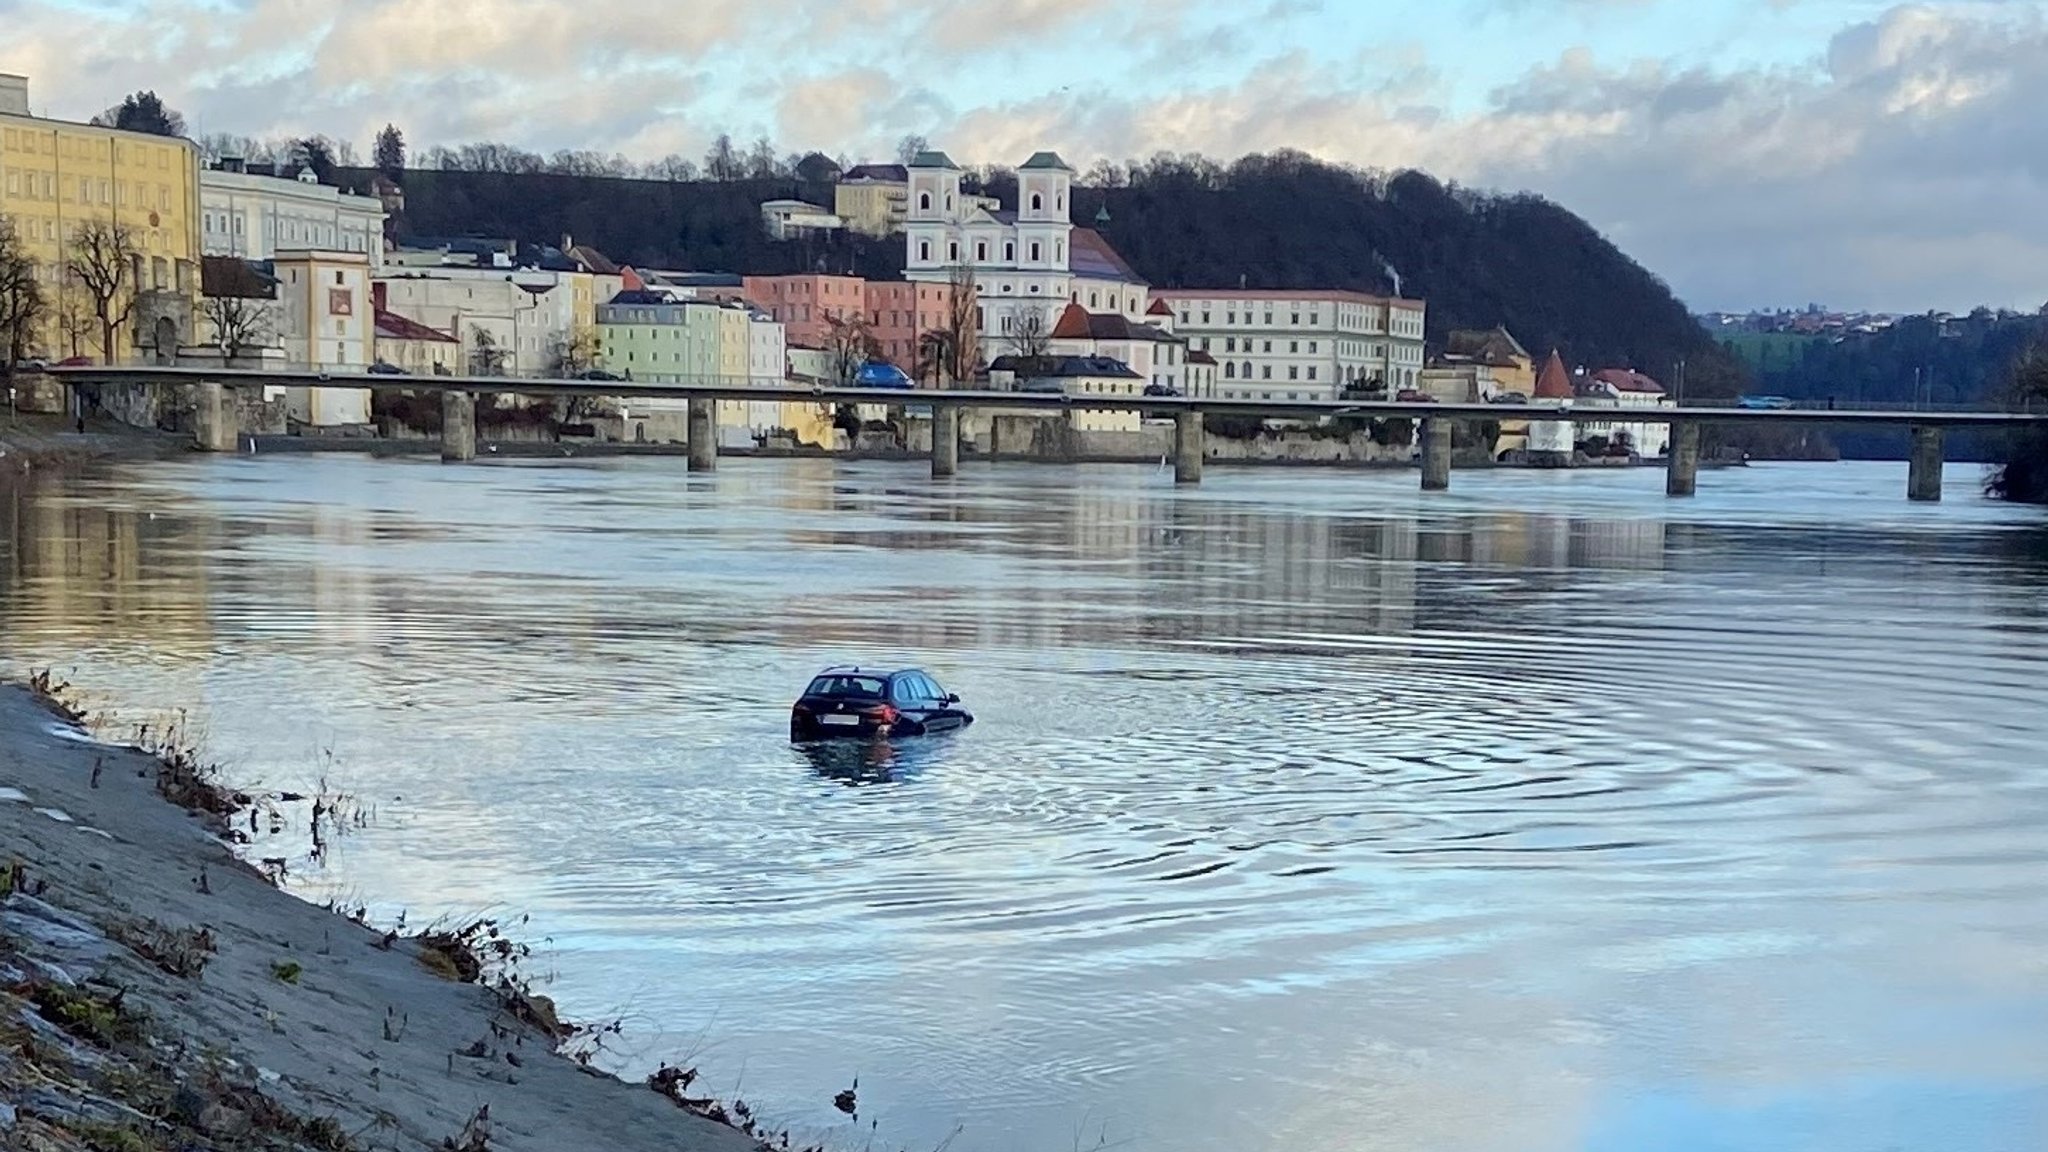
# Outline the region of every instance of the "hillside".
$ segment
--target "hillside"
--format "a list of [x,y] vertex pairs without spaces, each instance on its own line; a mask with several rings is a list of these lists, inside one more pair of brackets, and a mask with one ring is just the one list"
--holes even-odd
[[[1376,174],[1325,164],[1296,153],[1245,157],[1227,167],[1197,158],[1165,158],[1115,171],[1115,186],[1077,189],[1074,219],[1092,225],[1106,208],[1109,220],[1098,225],[1143,277],[1160,286],[1326,287],[1388,293],[1398,272],[1402,294],[1428,300],[1431,341],[1456,328],[1506,326],[1537,355],[1556,346],[1575,364],[1636,366],[1663,379],[1684,358],[1688,396],[1729,396],[1743,388],[1743,369],[1692,318],[1664,284],[1568,211],[1538,197],[1485,195],[1443,185],[1424,173]],[[406,172],[403,235],[502,236],[546,244],[570,234],[623,262],[695,270],[770,274],[813,269],[887,277],[901,273],[901,244],[853,238],[822,242],[772,242],[759,229],[758,203],[788,195],[829,204],[831,186],[789,180],[659,181],[544,174],[422,170]],[[1014,175],[998,170],[982,174],[978,183],[997,196],[1014,190]]]
[[[1722,341],[1727,354],[1745,361],[1757,391],[1814,403],[1834,402],[1842,406],[2001,407],[2011,392],[2015,365],[2030,347],[2048,339],[2048,315],[2002,314],[1980,309],[1965,317],[1943,320],[1928,316],[1907,316],[1879,332],[1838,337],[1732,334]],[[1837,430],[1830,435],[1846,456],[1902,459],[1905,449],[1904,433]],[[1951,454],[1972,459],[1998,459],[2003,451],[1998,436],[1952,436]]]

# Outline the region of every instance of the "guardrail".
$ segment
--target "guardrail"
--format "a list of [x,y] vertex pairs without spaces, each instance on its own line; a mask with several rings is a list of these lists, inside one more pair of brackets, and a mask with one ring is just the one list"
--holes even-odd
[[1766,409],[1731,407],[1627,407],[1576,402],[1533,402],[1521,404],[1343,400],[1260,400],[1189,396],[1108,396],[984,390],[856,388],[791,384],[762,386],[726,381],[691,383],[248,370],[146,366],[106,367],[83,366],[47,368],[50,377],[78,384],[218,384],[230,387],[322,387],[442,393],[810,402],[837,405],[928,405],[946,408],[1129,411],[1160,415],[1194,412],[1276,419],[1375,418],[1568,421],[1573,423],[1716,424],[1820,424],[1943,427],[1999,427],[2048,426],[2048,413],[1890,409]]

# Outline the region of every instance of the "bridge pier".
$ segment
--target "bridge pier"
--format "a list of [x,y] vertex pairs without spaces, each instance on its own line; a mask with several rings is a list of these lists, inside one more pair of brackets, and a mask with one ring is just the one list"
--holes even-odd
[[1450,481],[1453,429],[1453,421],[1445,418],[1427,418],[1420,422],[1421,452],[1421,487],[1423,491],[1448,491]]
[[442,407],[441,460],[447,464],[474,460],[477,453],[476,420],[476,397],[474,393],[457,390],[446,390],[441,395]]
[[1695,421],[1679,421],[1672,425],[1670,442],[1667,452],[1667,497],[1690,497],[1695,495],[1701,443],[1701,427]]
[[935,478],[951,477],[957,473],[959,446],[959,410],[958,406],[934,404],[932,410],[931,475]]
[[716,402],[708,399],[691,398],[687,403],[687,433],[688,471],[715,471],[717,464]]
[[200,451],[212,453],[233,453],[239,450],[239,429],[231,390],[224,384],[214,381],[203,381],[196,386],[196,409],[194,423],[195,444]]
[[1205,433],[1202,413],[1193,409],[1177,412],[1175,420],[1175,484],[1200,484],[1202,477],[1205,449]]
[[1911,443],[1909,460],[1908,499],[1917,502],[1940,502],[1942,495],[1944,452],[1944,430],[1937,426],[1914,426],[1911,430]]

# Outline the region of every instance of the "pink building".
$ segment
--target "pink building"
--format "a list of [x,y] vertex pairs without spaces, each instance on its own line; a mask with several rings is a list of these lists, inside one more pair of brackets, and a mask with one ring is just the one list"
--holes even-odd
[[747,276],[744,282],[745,299],[784,325],[789,343],[817,347],[827,346],[830,320],[863,317],[884,358],[909,373],[915,369],[920,334],[946,326],[951,285],[897,281],[868,282],[858,277],[817,274],[796,274],[780,276]]

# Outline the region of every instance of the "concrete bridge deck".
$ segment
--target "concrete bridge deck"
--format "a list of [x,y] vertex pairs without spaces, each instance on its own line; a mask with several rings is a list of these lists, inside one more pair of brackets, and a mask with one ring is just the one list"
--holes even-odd
[[226,391],[233,388],[345,388],[442,395],[444,461],[464,461],[475,456],[475,397],[480,394],[661,398],[688,402],[688,455],[693,471],[716,468],[715,402],[723,400],[930,407],[933,421],[932,475],[949,476],[959,467],[959,415],[962,409],[1128,411],[1173,419],[1176,426],[1176,480],[1198,484],[1204,457],[1204,414],[1270,419],[1399,418],[1419,421],[1422,488],[1439,491],[1449,487],[1452,426],[1462,421],[1513,420],[1540,422],[1669,424],[1673,431],[1667,471],[1667,495],[1691,496],[1696,488],[1702,425],[1765,425],[1896,426],[1912,429],[1907,496],[1915,500],[1940,500],[1944,429],[2048,427],[2048,414],[2004,411],[1940,411],[1901,409],[1763,409],[1701,406],[1623,408],[1565,402],[1509,404],[1336,400],[1270,401],[1181,396],[1076,396],[1008,391],[829,387],[793,384],[758,386],[726,379],[683,383],[233,370],[150,366],[49,368],[48,376],[68,385],[190,385],[198,390],[197,440],[202,450],[234,451],[239,439],[227,420]]

